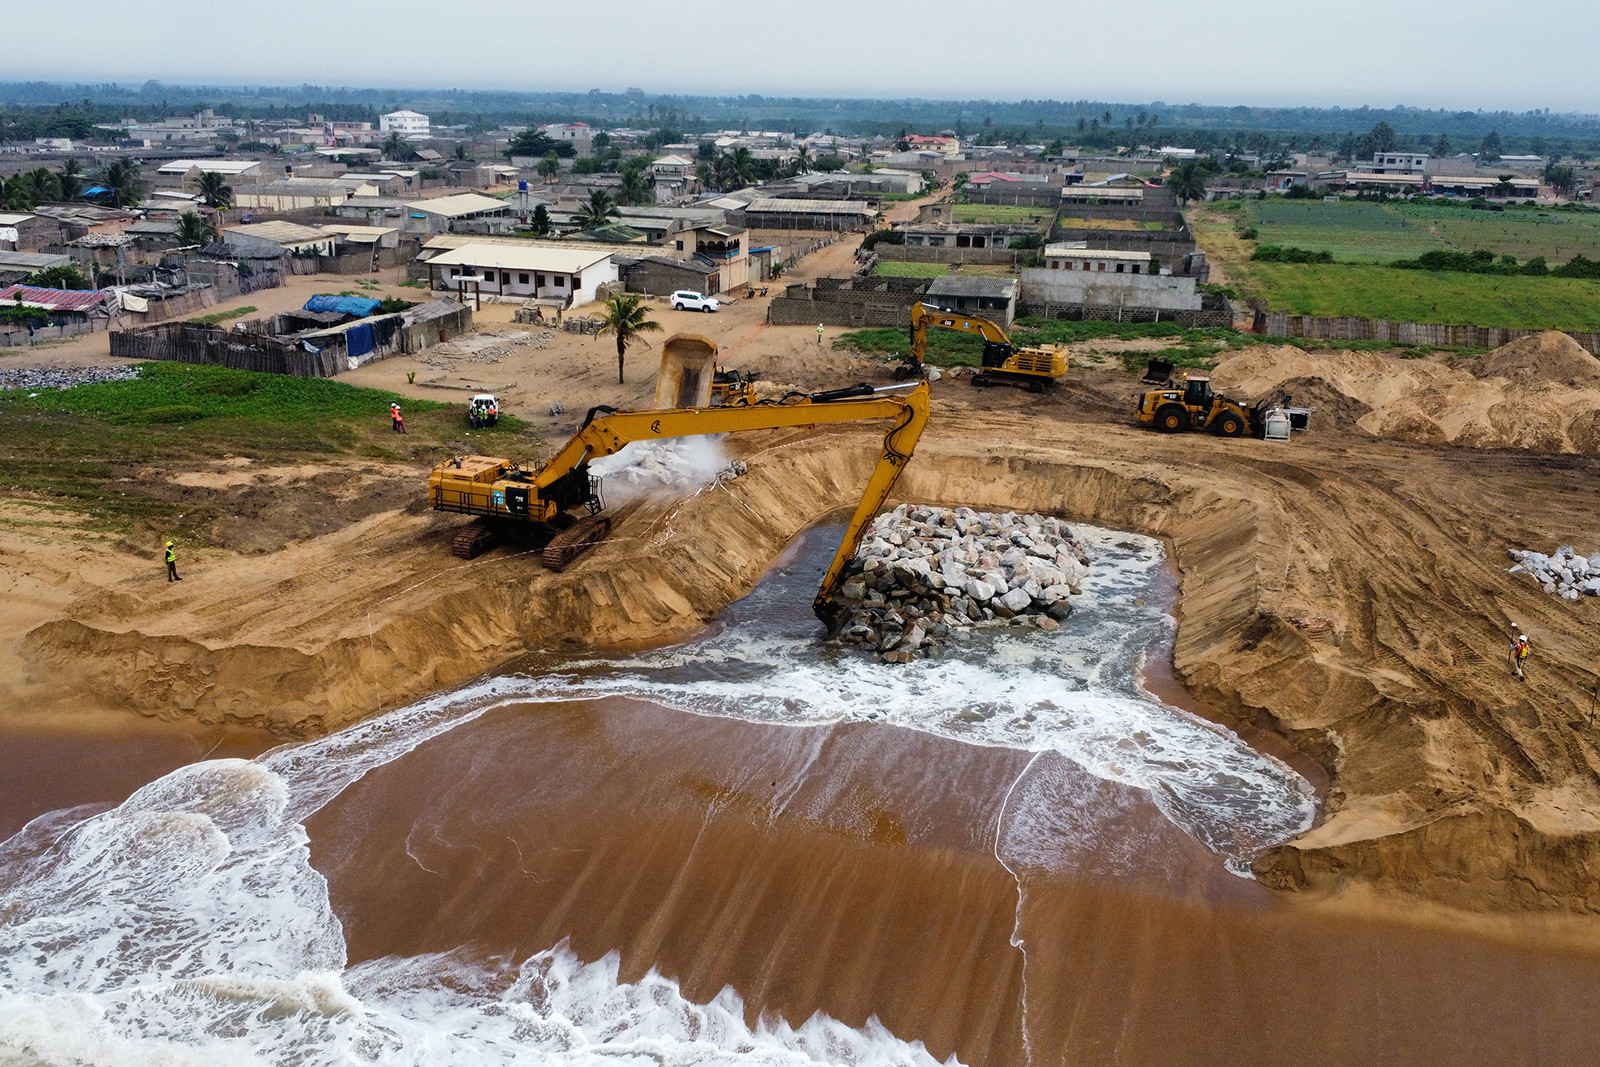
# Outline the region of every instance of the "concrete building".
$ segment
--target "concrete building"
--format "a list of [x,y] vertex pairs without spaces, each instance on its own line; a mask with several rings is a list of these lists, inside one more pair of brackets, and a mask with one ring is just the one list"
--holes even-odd
[[379,226],[342,222],[328,222],[320,225],[316,229],[336,236],[339,246],[352,245],[363,247],[376,246],[383,249],[393,249],[398,247],[400,238],[400,228],[396,226]]
[[25,212],[0,212],[0,250],[17,251],[35,251],[44,244],[53,242],[61,236],[61,225],[55,220]]
[[593,155],[593,138],[596,131],[585,122],[547,124],[542,126],[537,131],[556,141],[564,141],[572,144],[577,157]]
[[614,248],[565,242],[525,241],[471,242],[433,255],[426,263],[431,290],[467,294],[464,298],[470,301],[471,283],[476,280],[479,293],[523,297],[568,297],[573,307],[594,301],[599,286],[619,280]]
[[667,296],[679,290],[690,290],[710,295],[722,292],[716,268],[704,262],[671,258],[663,256],[648,256],[637,260],[623,260],[619,265],[619,274],[627,292],[659,296]]
[[191,191],[197,189],[201,176],[206,173],[220,174],[230,186],[237,188],[245,184],[257,184],[270,178],[270,170],[265,170],[261,161],[249,160],[211,159],[206,160],[180,159],[163,164],[156,170],[156,182],[160,186]]
[[744,224],[751,229],[797,229],[831,231],[854,231],[870,227],[880,212],[863,201],[847,200],[786,199],[762,197],[750,201],[744,208]]
[[429,119],[427,115],[408,110],[401,110],[381,115],[379,121],[379,129],[382,134],[398,133],[405,138],[427,138],[430,130]]
[[1036,236],[1041,232],[1037,226],[1010,224],[931,224],[915,223],[904,226],[905,245],[915,247],[971,248],[1008,248],[1020,238]]
[[[286,177],[259,186],[236,188],[234,192],[234,205],[239,208],[284,212],[296,210],[338,207],[356,194],[350,184],[337,179]],[[376,195],[377,186],[365,186],[368,195]]]
[[38,271],[54,267],[71,265],[72,260],[70,256],[64,255],[4,250],[0,250],[0,285],[12,285],[21,283]]
[[512,208],[503,200],[474,193],[464,193],[455,195],[422,200],[407,201],[404,228],[407,233],[428,234],[446,232],[466,232],[487,233],[507,231],[513,228],[515,220]]
[[1023,302],[1035,306],[1157,309],[1199,311],[1203,305],[1194,277],[1164,275],[1151,272],[1152,258],[1149,252],[1091,249],[1075,244],[1059,244],[1046,247],[1044,267],[1023,268],[1021,275]]
[[257,258],[296,255],[334,255],[338,236],[333,232],[283,221],[269,221],[224,227],[224,243],[244,254]]
[[936,278],[929,287],[923,302],[947,311],[979,315],[997,322],[1005,329],[1010,329],[1015,317],[1020,290],[1019,279],[974,275],[951,275]]
[[1368,168],[1364,168],[1370,173],[1379,174],[1424,174],[1428,172],[1429,156],[1423,153],[1393,152],[1376,152]]

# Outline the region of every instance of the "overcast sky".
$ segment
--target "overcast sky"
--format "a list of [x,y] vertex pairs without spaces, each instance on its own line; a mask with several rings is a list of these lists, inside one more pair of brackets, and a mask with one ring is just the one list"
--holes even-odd
[[1457,109],[1600,111],[1599,12],[1594,0],[1320,0],[919,0],[915,3],[809,0],[794,3],[572,2],[405,0],[355,4],[326,0],[281,0],[244,4],[214,0],[77,0],[12,42],[0,79],[238,84],[299,84],[577,90],[639,87],[653,93],[683,93],[1015,99],[1036,98],[1211,104],[1408,105]]

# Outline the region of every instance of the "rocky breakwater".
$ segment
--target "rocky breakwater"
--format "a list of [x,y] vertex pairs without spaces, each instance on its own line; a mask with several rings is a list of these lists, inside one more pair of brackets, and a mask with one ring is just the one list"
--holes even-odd
[[1562,545],[1554,553],[1546,554],[1533,551],[1513,549],[1508,550],[1510,557],[1517,562],[1509,569],[1512,574],[1527,574],[1540,583],[1544,592],[1575,601],[1581,595],[1600,596],[1600,554],[1585,556],[1578,553],[1569,545]]
[[1079,593],[1090,562],[1084,545],[1060,519],[1049,516],[981,513],[968,508],[943,508],[903,505],[877,518],[845,573],[839,596],[848,611],[837,640],[871,650],[887,661],[904,663],[935,654],[952,642],[969,639],[975,626],[997,623],[1056,629],[1072,612],[1071,596]]

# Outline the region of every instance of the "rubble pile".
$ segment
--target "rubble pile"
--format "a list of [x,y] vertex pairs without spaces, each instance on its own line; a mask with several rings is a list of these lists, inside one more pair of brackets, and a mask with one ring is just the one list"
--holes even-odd
[[969,638],[973,627],[998,621],[1053,630],[1073,612],[1069,597],[1079,593],[1089,568],[1085,546],[1060,519],[1045,516],[983,513],[969,509],[903,505],[876,519],[840,585],[840,602],[849,609],[838,640],[874,651],[886,661],[904,663],[935,654],[948,643]]
[[1509,556],[1517,562],[1509,569],[1512,574],[1528,574],[1541,584],[1544,592],[1560,596],[1568,600],[1576,600],[1582,595],[1600,597],[1600,553],[1586,557],[1579,554],[1569,545],[1561,545],[1554,553],[1546,554],[1528,550],[1508,549]]
[[78,385],[131,380],[139,376],[138,368],[132,366],[113,367],[81,367],[19,368],[0,370],[0,390],[11,390],[68,389]]

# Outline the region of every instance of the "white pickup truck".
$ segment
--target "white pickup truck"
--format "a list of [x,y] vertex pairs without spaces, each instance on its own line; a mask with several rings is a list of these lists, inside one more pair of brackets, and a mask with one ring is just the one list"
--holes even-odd
[[674,292],[670,298],[672,307],[679,311],[689,310],[700,311],[708,313],[717,311],[721,303],[714,297],[704,295],[698,292],[683,290]]

